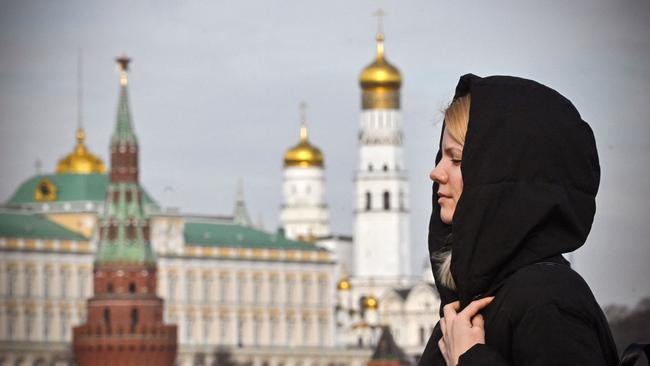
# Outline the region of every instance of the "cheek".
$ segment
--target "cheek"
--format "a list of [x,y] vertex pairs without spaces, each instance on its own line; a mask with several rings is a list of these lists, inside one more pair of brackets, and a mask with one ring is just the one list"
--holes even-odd
[[461,194],[463,190],[463,182],[462,175],[460,171],[460,169],[456,170],[458,171],[454,171],[454,173],[450,175],[450,182],[453,187],[454,194],[456,198],[460,197]]

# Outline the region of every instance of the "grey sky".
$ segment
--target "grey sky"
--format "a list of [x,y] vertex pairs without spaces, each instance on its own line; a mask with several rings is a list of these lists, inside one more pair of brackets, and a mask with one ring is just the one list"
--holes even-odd
[[281,165],[284,151],[298,140],[298,102],[306,100],[311,140],[325,152],[328,197],[334,232],[352,233],[352,178],[357,158],[356,139],[359,110],[358,73],[373,59],[376,19],[370,15],[380,6],[385,10],[386,56],[399,67],[405,80],[402,93],[407,161],[411,185],[413,273],[419,273],[426,251],[426,235],[430,203],[430,183],[427,176],[432,164],[439,132],[440,110],[448,101],[459,76],[470,71],[478,75],[509,74],[535,79],[558,90],[572,101],[595,132],[601,159],[602,176],[596,220],[589,241],[574,257],[577,269],[586,278],[602,305],[614,302],[631,304],[650,293],[650,210],[646,201],[650,191],[650,3],[643,0],[601,1],[499,1],[453,2],[431,1],[165,1],[20,1],[0,3],[0,167],[0,200],[6,200],[20,183],[34,173],[34,160],[41,158],[44,171],[53,171],[57,160],[73,148],[76,119],[76,49],[84,48],[84,117],[88,146],[108,163],[108,141],[114,122],[119,82],[113,58],[124,51],[133,58],[130,88],[132,114],[141,144],[142,184],[162,203],[193,213],[229,214],[232,208],[237,177],[243,177],[248,205],[255,222],[261,214],[267,228],[276,229],[281,195]]

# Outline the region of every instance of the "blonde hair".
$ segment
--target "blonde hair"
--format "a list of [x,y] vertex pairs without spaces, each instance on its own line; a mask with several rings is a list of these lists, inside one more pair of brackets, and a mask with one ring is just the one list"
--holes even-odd
[[467,130],[469,121],[469,117],[471,98],[470,94],[468,94],[453,100],[444,112],[445,127],[449,132],[450,136],[459,143],[464,145],[465,141],[465,137]]
[[[471,98],[470,93],[464,96],[456,99],[447,107],[444,113],[445,127],[449,132],[450,136],[459,143],[464,145],[468,127]],[[433,255],[433,260],[439,264],[438,271],[438,276],[442,285],[453,290],[458,289],[450,269],[452,253],[450,248],[446,246],[441,250]]]

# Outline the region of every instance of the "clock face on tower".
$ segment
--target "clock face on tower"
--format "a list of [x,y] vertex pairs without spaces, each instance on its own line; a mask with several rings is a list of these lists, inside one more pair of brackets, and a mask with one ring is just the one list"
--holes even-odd
[[34,196],[35,200],[40,202],[51,201],[55,200],[57,196],[57,188],[52,181],[46,178],[42,178],[37,185],[34,192]]

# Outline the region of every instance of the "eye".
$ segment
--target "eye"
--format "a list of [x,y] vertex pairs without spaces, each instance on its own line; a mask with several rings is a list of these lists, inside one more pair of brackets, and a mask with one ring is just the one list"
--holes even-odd
[[452,163],[455,165],[460,165],[462,161],[461,159],[451,159]]

